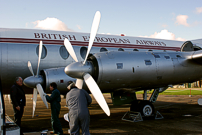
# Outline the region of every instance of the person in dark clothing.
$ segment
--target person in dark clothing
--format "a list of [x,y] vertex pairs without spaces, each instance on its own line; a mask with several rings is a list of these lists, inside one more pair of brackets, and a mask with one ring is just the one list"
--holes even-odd
[[63,135],[63,132],[61,124],[59,119],[59,115],[61,107],[60,103],[61,101],[60,93],[58,89],[57,88],[57,84],[54,82],[53,81],[50,85],[50,89],[52,92],[51,96],[49,96],[45,94],[43,95],[45,96],[47,101],[50,103],[51,107],[51,122],[54,135],[55,134]]
[[[10,94],[13,106],[15,122],[20,128],[21,126],[21,119],[23,115],[24,109],[24,107],[26,104],[25,92],[24,91],[22,88],[23,83],[23,79],[21,77],[17,77],[16,76],[15,81],[14,85],[11,87],[10,91]],[[22,135],[22,130],[21,133]]]
[[83,135],[90,135],[89,128],[90,121],[90,117],[88,107],[91,104],[92,100],[92,99],[88,93],[83,89],[78,89],[72,81],[71,81],[67,83],[67,89],[70,90],[67,94],[66,97],[66,102],[69,109],[69,118],[70,134],[73,134],[78,135],[80,132],[80,127]]

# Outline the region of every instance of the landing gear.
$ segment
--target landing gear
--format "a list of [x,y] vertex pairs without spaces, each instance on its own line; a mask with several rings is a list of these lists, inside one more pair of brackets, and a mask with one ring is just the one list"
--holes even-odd
[[154,108],[151,107],[153,106],[146,104],[148,105],[143,106],[142,110],[141,108],[142,112],[141,113],[145,116],[147,117],[152,116],[153,112],[154,112]]
[[155,89],[154,90],[149,100],[147,100],[147,90],[144,90],[143,99],[144,100],[134,100],[131,102],[130,111],[126,112],[122,119],[122,120],[127,121],[135,122],[142,121],[144,120],[142,119],[163,119],[163,116],[157,111],[155,111],[153,104],[156,100],[160,92],[162,92],[167,89],[167,87],[164,87]]
[[133,101],[131,104],[130,111],[136,112],[140,112],[143,117],[150,117],[155,115],[155,110],[153,105],[150,101],[146,100],[135,100],[137,101]]
[[[159,94],[160,93],[167,89],[167,87],[160,87],[162,88],[158,88],[154,89],[154,90],[149,100],[147,100],[147,90],[144,90],[143,99],[144,100],[134,100],[131,102],[130,111],[126,113],[129,113],[128,117],[129,116],[130,118],[128,119],[133,119],[131,120],[135,122],[138,121],[142,121],[142,117],[144,119],[151,119],[149,118],[154,119],[152,118],[157,119],[163,119],[163,116],[157,111],[155,111],[155,109],[153,105],[154,102],[156,101]],[[124,118],[124,119],[122,118],[124,120],[126,119]],[[125,117],[126,115],[123,116]]]

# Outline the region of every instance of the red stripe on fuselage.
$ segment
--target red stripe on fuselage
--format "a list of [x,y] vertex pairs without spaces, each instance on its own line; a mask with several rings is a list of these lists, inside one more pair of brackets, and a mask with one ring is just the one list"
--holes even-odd
[[[108,43],[102,43],[94,42],[93,45],[95,47],[104,47],[123,48],[140,49],[148,49],[161,50],[165,50],[180,51],[180,47],[174,47],[162,46],[158,46],[142,45],[128,44],[124,44]],[[0,42],[11,43],[22,43],[35,44],[39,44],[39,41],[42,40],[43,42],[43,44],[61,45],[64,45],[64,40],[53,40],[37,39],[33,39],[17,38],[0,38]],[[76,41],[70,41],[72,45],[77,46],[88,46],[88,42]]]

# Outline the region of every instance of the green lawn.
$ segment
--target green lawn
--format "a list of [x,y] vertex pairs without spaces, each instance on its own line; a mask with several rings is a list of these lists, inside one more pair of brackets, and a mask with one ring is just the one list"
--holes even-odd
[[[170,89],[166,90],[163,92],[159,94],[162,95],[190,95],[190,90],[177,90],[179,89],[173,90],[175,89],[169,90]],[[191,95],[202,95],[202,90],[191,90]],[[140,92],[136,92],[136,94],[143,94],[144,91],[138,91]],[[150,94],[154,91],[153,90],[151,91],[147,91],[148,94]]]

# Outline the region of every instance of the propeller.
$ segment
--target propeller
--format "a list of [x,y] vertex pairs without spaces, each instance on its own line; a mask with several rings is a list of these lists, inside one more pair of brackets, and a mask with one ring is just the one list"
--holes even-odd
[[108,106],[104,98],[100,89],[97,84],[89,73],[92,73],[91,68],[92,65],[88,62],[86,62],[87,58],[89,54],[98,29],[101,16],[100,12],[98,10],[95,15],[91,29],[90,39],[89,41],[88,48],[84,62],[78,62],[78,60],[71,44],[67,39],[64,40],[64,44],[67,50],[71,56],[76,62],[69,65],[65,68],[65,73],[70,76],[74,78],[77,78],[76,85],[79,89],[81,89],[83,85],[83,79],[91,92],[95,99],[103,110],[109,117],[110,115],[110,111]]
[[78,60],[75,53],[73,48],[71,44],[67,38],[65,38],[64,43],[65,47],[68,51],[73,59],[77,62],[78,62]]
[[88,46],[88,48],[85,59],[83,63],[84,65],[86,61],[89,53],[92,47],[94,39],[95,39],[96,33],[97,33],[100,21],[101,15],[99,11],[97,11],[95,15],[91,29],[90,38]]
[[39,54],[38,61],[37,72],[36,77],[34,74],[31,63],[32,62],[28,61],[28,67],[30,71],[33,76],[32,76],[25,78],[23,82],[24,84],[25,85],[29,87],[34,88],[33,91],[33,110],[32,117],[34,117],[35,107],[36,109],[37,94],[39,93],[40,96],[47,108],[48,108],[47,100],[46,99],[44,95],[43,97],[44,92],[43,87],[42,89],[41,83],[43,83],[43,79],[39,74],[39,67],[41,58],[42,50],[42,43],[43,45],[42,41],[40,41],[39,48]]
[[110,115],[110,111],[108,106],[102,94],[100,89],[99,88],[97,84],[94,80],[90,74],[86,73],[84,76],[84,79],[89,89],[100,106],[109,117]]

